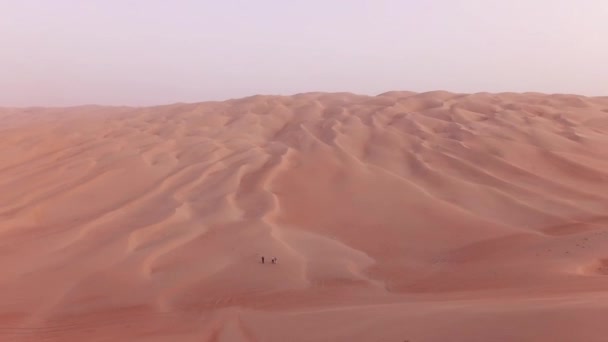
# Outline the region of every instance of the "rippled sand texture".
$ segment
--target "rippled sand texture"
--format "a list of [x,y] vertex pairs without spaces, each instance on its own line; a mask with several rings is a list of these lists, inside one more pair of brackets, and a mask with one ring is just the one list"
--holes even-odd
[[[258,96],[228,101],[140,108],[91,106],[56,109],[0,109],[0,341],[9,341],[467,341],[608,341],[608,98],[534,94],[472,94],[391,92],[374,97],[340,93],[307,93],[287,97]],[[278,264],[261,264],[260,256],[278,257]]]

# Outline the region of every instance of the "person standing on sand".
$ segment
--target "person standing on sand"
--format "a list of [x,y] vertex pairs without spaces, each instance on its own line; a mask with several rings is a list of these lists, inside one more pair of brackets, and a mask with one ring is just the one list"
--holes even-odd
[[264,265],[264,256],[261,256],[261,260]]

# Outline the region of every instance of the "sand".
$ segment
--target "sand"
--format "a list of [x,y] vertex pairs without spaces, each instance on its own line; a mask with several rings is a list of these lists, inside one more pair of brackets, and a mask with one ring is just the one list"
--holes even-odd
[[343,93],[310,93],[287,96],[257,96],[226,101],[147,107],[0,108],[0,341],[413,341],[608,341],[608,98],[530,93],[475,94],[391,92],[372,97]]

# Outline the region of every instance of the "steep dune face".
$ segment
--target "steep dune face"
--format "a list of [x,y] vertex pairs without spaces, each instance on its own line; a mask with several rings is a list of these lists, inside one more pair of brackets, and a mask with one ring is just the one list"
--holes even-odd
[[[521,94],[472,94],[391,92],[373,97],[346,94],[307,93],[288,97],[258,96],[228,101],[141,108],[91,106],[56,109],[0,109],[0,341],[72,341],[113,339],[135,341],[441,341],[450,340],[483,341],[605,341],[608,331],[602,319],[608,311],[608,262],[608,99],[565,95]],[[278,257],[278,264],[269,264],[270,257]]]

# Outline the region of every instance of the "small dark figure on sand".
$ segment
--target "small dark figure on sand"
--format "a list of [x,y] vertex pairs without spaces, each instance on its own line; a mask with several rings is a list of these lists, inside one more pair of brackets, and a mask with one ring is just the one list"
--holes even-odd
[[272,263],[275,264],[277,263],[277,258],[275,257],[272,258]]
[[261,258],[262,263],[264,263],[265,258],[264,257],[263,255]]

